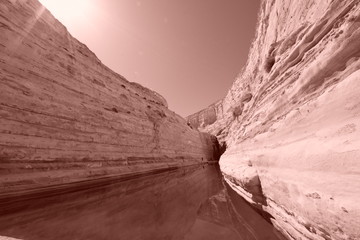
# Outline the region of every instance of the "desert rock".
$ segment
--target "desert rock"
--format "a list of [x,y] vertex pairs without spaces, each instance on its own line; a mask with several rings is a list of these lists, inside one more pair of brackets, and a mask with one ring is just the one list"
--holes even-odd
[[[242,196],[257,207],[260,207],[272,215],[272,223],[290,239],[360,239],[360,209],[357,201],[360,197],[360,98],[360,2],[351,0],[341,1],[324,1],[306,0],[297,2],[281,0],[262,1],[255,37],[248,58],[247,64],[240,73],[224,99],[216,103],[218,113],[216,120],[208,124],[199,124],[199,129],[220,136],[219,140],[225,143],[227,148],[220,160],[220,167],[229,184]],[[246,183],[256,178],[264,199],[256,198],[260,191],[254,192],[256,184],[250,189]],[[206,109],[189,117],[188,122],[203,118]]]
[[197,131],[188,126],[185,120],[167,108],[167,102],[161,95],[138,84],[127,80],[107,67],[84,45],[71,36],[65,27],[50,14],[37,0],[21,1],[0,1],[0,185],[1,193],[12,191],[49,186],[105,177],[136,174],[161,169],[167,169],[217,160],[217,141],[215,137]]

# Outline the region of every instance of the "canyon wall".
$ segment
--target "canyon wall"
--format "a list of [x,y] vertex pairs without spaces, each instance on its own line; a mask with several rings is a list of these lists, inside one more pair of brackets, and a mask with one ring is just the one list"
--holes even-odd
[[0,186],[0,193],[18,190],[41,187],[103,177],[137,174],[141,172],[170,168],[217,160],[217,141],[215,137],[197,131],[188,126],[185,120],[167,108],[167,103],[162,96],[136,83],[130,82],[101,63],[99,59],[84,45],[71,36],[63,25],[59,22],[36,0],[1,0],[0,5]]
[[[360,4],[358,0],[335,1],[327,0],[320,1],[312,0],[293,1],[285,0],[262,0],[255,37],[251,48],[246,66],[242,69],[226,96],[221,102],[221,116],[205,124],[199,124],[199,130],[215,133],[227,146],[227,150],[220,158],[220,167],[227,181],[235,190],[255,207],[270,213],[272,223],[290,239],[360,239],[360,208],[356,201],[360,198],[360,32]],[[188,118],[189,123],[203,115],[206,109]]]
[[219,141],[221,145],[225,147],[225,138],[227,135],[227,127],[232,123],[231,118],[226,118],[226,113],[224,113],[223,100],[219,100],[206,108],[202,110],[187,117],[186,118],[188,125],[197,129],[202,132],[206,132],[216,136]]

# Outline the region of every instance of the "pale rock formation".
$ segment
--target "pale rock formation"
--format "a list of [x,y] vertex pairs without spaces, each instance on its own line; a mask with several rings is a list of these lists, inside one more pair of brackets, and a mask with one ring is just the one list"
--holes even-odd
[[223,118],[223,109],[222,102],[221,100],[211,105],[205,109],[199,112],[189,116],[186,118],[188,122],[192,127],[199,128],[204,128],[213,124],[213,123],[218,121]]
[[104,66],[96,56],[84,45],[71,36],[63,25],[59,22],[36,0],[1,0],[0,5],[0,186],[0,193],[4,192],[52,185],[96,178],[122,175],[176,167],[217,160],[217,139],[190,128],[182,118],[168,109],[165,99],[158,94],[136,83],[129,82],[123,77]]
[[360,208],[357,202],[360,197],[360,30],[360,0],[328,1],[309,0],[296,1],[280,0],[263,1],[261,4],[256,35],[249,54],[247,64],[238,76],[225,98],[220,102],[222,115],[209,125],[203,125],[201,130],[214,133],[219,132],[226,133],[220,140],[225,141],[228,148],[220,160],[220,167],[229,184],[242,196],[255,206],[272,214],[272,223],[290,239],[360,239]]

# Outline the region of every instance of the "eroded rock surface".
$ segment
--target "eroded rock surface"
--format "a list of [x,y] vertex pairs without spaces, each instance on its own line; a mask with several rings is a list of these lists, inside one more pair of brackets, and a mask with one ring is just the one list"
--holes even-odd
[[241,195],[254,205],[259,206],[272,215],[274,225],[290,239],[360,239],[360,208],[357,201],[360,197],[360,42],[360,4],[359,0],[334,1],[326,0],[322,1],[308,0],[298,1],[273,0],[262,1],[256,35],[249,54],[247,64],[241,72],[226,96],[221,102],[221,117],[214,122],[199,129],[214,133],[226,133],[220,137],[227,144],[227,150],[220,160],[221,169],[230,185]]
[[190,128],[184,119],[168,109],[165,99],[158,94],[136,83],[129,82],[123,77],[107,68],[86,46],[72,37],[63,25],[59,22],[36,0],[23,1],[1,0],[0,5],[0,186],[2,192],[38,187],[115,175],[128,174],[187,165],[216,160],[218,147],[216,138],[199,132]]

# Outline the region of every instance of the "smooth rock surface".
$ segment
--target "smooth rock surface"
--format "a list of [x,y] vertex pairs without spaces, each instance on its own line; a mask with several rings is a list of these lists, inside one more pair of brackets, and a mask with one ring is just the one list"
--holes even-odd
[[[359,0],[333,1],[304,0],[300,1],[273,0],[262,1],[255,38],[250,51],[247,64],[238,76],[225,98],[220,102],[222,115],[210,124],[200,124],[199,130],[210,132],[220,136],[227,146],[227,150],[220,160],[221,169],[230,185],[249,202],[271,214],[274,225],[290,239],[360,239],[360,208],[357,202],[360,197],[360,43],[360,4]],[[206,109],[188,118],[189,122],[204,115]]]
[[128,174],[195,164],[208,161],[216,161],[218,157],[218,147],[216,138],[188,127],[185,120],[167,108],[166,100],[157,93],[136,83],[130,82],[101,63],[99,59],[84,45],[71,36],[63,25],[59,22],[36,0],[1,0],[0,5],[0,186],[0,193],[12,191],[92,179],[117,175]]

